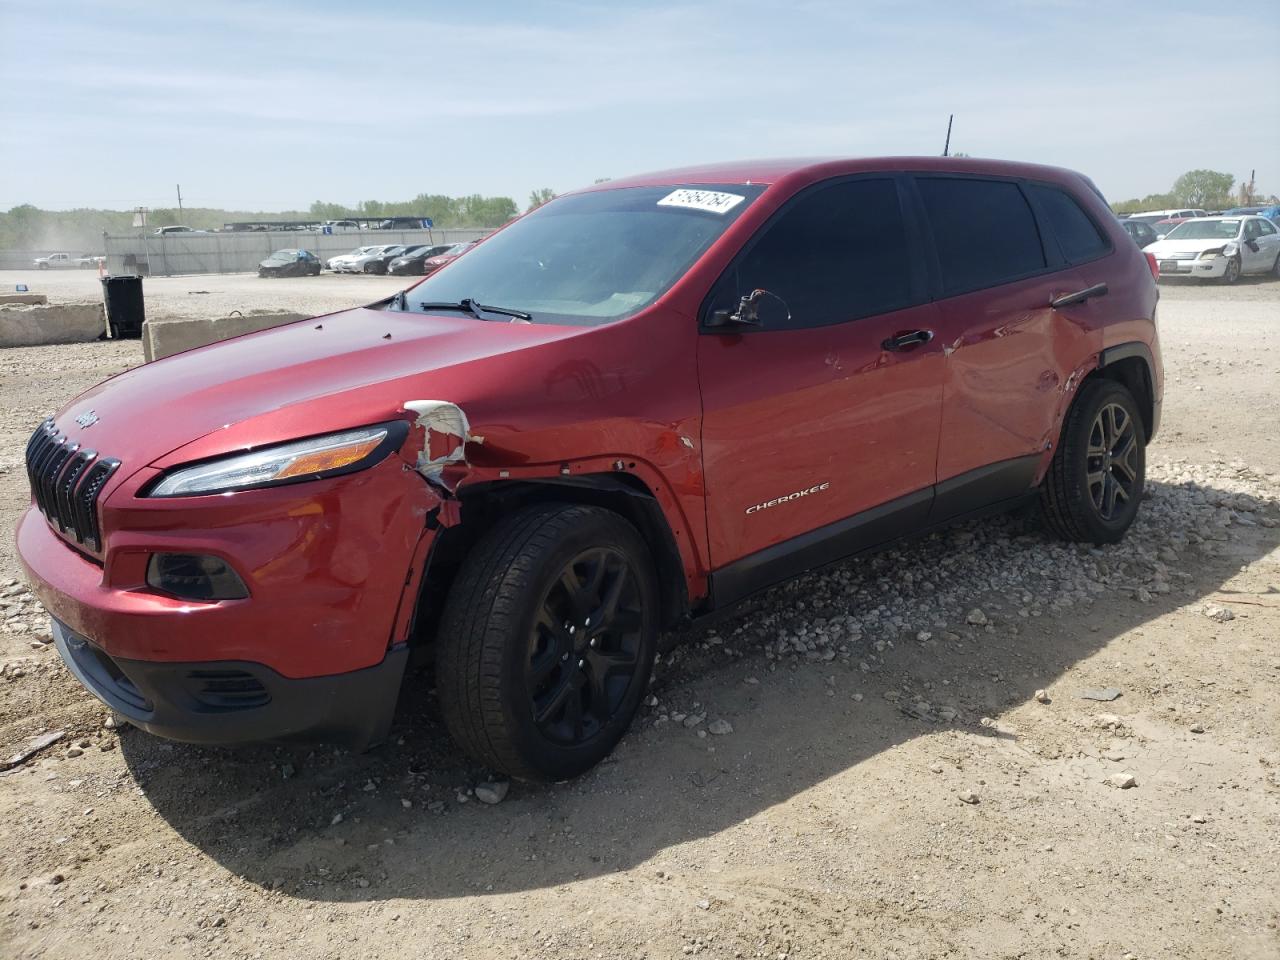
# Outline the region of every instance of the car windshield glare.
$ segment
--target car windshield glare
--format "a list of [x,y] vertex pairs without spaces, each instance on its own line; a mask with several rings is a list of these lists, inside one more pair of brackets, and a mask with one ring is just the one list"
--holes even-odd
[[1235,239],[1239,232],[1242,220],[1213,220],[1189,221],[1178,225],[1166,235],[1166,240],[1217,239],[1228,240]]
[[424,302],[493,304],[532,315],[533,322],[574,325],[600,325],[632,315],[664,294],[765,189],[758,185],[701,185],[688,187],[677,184],[667,186],[615,188],[562,197],[548,203],[489,238],[465,256],[408,291],[404,305],[414,311]]

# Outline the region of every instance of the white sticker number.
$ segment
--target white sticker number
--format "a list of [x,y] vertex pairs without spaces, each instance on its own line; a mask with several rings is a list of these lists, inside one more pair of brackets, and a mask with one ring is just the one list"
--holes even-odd
[[744,200],[745,196],[722,192],[681,188],[674,191],[658,201],[657,205],[686,208],[721,214],[728,212]]

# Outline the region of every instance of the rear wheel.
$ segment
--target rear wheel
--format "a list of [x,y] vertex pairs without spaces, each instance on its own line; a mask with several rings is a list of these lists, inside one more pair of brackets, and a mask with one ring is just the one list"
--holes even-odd
[[1105,378],[1086,382],[1068,413],[1060,441],[1041,489],[1041,509],[1049,528],[1066,540],[1111,544],[1121,539],[1135,518],[1145,485],[1145,430],[1135,399],[1123,385]]
[[450,733],[463,749],[490,767],[524,779],[563,780],[579,775],[607,756],[626,730],[646,689],[657,645],[657,583],[649,550],[637,530],[617,514],[597,507],[554,504],[534,507],[513,514],[484,536],[468,555],[450,591],[438,633],[437,680],[442,711]]
[[1271,273],[1274,278],[1280,279],[1280,253],[1278,253],[1274,264]]

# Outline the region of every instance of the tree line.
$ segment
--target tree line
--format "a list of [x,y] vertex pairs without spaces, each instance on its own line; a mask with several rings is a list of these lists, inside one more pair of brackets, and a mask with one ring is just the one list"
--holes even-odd
[[1112,209],[1119,214],[1184,207],[1212,210],[1279,202],[1274,195],[1267,196],[1252,188],[1252,184],[1241,184],[1239,191],[1235,189],[1234,175],[1207,169],[1197,169],[1185,173],[1177,178],[1169,191],[1112,203]]

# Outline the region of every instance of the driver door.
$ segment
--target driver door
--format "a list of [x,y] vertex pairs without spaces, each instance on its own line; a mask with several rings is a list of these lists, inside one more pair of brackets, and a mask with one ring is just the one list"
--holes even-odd
[[[697,349],[703,405],[702,439],[711,566],[720,571],[732,565],[737,572],[714,576],[717,605],[799,571],[840,557],[924,521],[932,497],[939,437],[944,363],[941,344],[933,337],[938,312],[928,300],[915,223],[902,212],[910,208],[895,176],[884,174],[832,180],[805,190],[781,208],[740,253],[708,297]],[[742,296],[763,288],[786,302],[760,327],[706,325],[716,310],[734,311]]]

